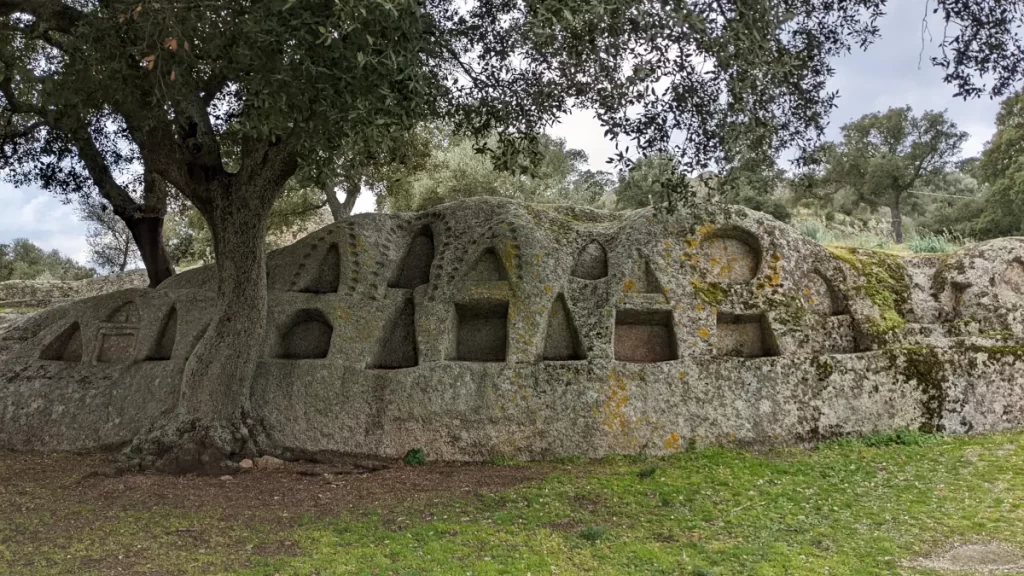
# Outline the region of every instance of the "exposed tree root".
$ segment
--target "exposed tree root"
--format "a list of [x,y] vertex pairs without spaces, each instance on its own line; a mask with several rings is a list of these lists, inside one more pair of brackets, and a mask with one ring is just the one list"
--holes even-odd
[[238,460],[254,457],[258,454],[254,437],[261,438],[260,427],[250,419],[240,417],[228,422],[204,422],[173,415],[170,421],[158,425],[136,438],[122,454],[122,465],[131,471],[152,471],[168,474],[182,474],[221,475],[237,473],[240,469]]

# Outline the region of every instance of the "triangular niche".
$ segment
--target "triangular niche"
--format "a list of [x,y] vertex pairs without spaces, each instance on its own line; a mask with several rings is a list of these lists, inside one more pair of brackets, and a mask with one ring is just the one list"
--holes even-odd
[[560,293],[555,299],[549,313],[544,345],[543,360],[550,361],[562,361],[585,360],[586,355],[565,299],[564,295]]
[[177,333],[177,315],[176,306],[172,306],[165,318],[162,324],[159,334],[159,338],[150,352],[146,359],[153,361],[171,360]]
[[76,321],[66,328],[57,336],[44,348],[39,357],[41,360],[45,360],[69,362],[82,362],[82,341],[80,324]]
[[494,248],[490,247],[483,251],[470,271],[466,278],[467,281],[476,282],[491,282],[508,281],[508,274],[504,264]]
[[397,369],[415,367],[418,363],[418,357],[416,344],[415,313],[414,302],[412,298],[406,298],[381,337],[381,343],[373,362],[370,367],[380,369]]
[[331,293],[337,293],[340,282],[340,252],[337,244],[331,244],[326,251],[315,270],[313,270],[311,275],[306,284],[299,290],[300,292],[320,294]]
[[649,260],[644,260],[642,265],[643,267],[641,279],[639,287],[639,292],[645,294],[657,294],[664,295],[664,289],[653,268]]
[[388,284],[389,288],[412,289],[430,282],[430,272],[434,257],[434,244],[432,231],[429,226],[424,226],[413,238],[397,270]]

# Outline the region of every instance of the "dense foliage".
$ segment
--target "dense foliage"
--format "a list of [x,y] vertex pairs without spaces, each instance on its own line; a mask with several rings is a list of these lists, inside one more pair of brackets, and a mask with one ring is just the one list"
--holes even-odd
[[56,249],[47,252],[27,239],[19,238],[5,244],[0,244],[0,281],[15,280],[78,280],[94,277],[95,271],[79,264],[73,259],[63,255]]
[[[459,199],[480,196],[502,197],[540,203],[565,203],[589,206],[597,203],[610,188],[612,181],[611,174],[587,169],[588,157],[582,150],[567,148],[564,140],[544,135],[539,136],[536,143],[537,158],[527,174],[500,170],[489,155],[479,154],[472,140],[438,130],[432,139],[430,157],[418,169],[404,174],[384,186],[378,201],[390,211],[419,211],[438,204]],[[495,144],[493,138],[483,144]]]

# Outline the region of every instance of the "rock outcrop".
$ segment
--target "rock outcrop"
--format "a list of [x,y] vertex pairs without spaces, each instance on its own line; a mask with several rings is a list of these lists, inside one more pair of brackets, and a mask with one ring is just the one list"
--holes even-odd
[[[705,442],[786,443],[909,427],[958,433],[1024,427],[1024,317],[1024,239],[1004,239],[975,246],[951,256],[906,259],[886,253],[824,248],[770,217],[739,207],[708,205],[672,217],[645,211],[610,213],[570,207],[530,205],[494,199],[474,199],[411,215],[363,214],[329,226],[269,255],[269,319],[262,360],[253,385],[252,408],[267,434],[261,451],[286,456],[326,450],[399,457],[415,446],[434,458],[462,460],[672,452]],[[0,372],[0,446],[21,449],[84,449],[125,443],[174,407],[182,370],[210,320],[216,278],[213,266],[180,273],[155,290],[129,289],[80,300],[39,313],[0,334]]]

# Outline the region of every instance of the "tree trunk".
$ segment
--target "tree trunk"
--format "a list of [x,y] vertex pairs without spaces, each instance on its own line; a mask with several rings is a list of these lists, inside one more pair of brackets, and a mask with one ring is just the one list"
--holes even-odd
[[[266,228],[269,209],[246,197],[248,191],[243,189],[215,198],[214,205],[206,216],[213,234],[218,280],[217,308],[209,312],[212,321],[185,365],[178,404],[170,423],[162,423],[148,436],[136,440],[128,455],[134,459],[141,453],[142,460],[131,463],[136,467],[170,473],[224,474],[237,471],[235,460],[256,455],[251,433],[260,429],[250,418],[249,404],[251,383],[258,362],[262,354],[267,314],[267,288],[265,246]],[[252,196],[260,196],[261,192],[251,191]]]
[[895,243],[898,244],[903,244],[903,233],[901,213],[898,199],[890,205],[891,219],[891,227]]
[[344,178],[345,198],[343,202],[338,199],[337,194],[338,182],[332,182],[324,186],[322,190],[325,196],[335,222],[341,221],[341,219],[351,215],[355,204],[361,191],[362,183],[362,178],[358,176],[353,175]]
[[132,238],[130,235],[126,235],[121,243],[122,258],[119,267],[119,272],[123,274],[126,269],[132,245]]
[[163,217],[141,217],[124,219],[130,231],[141,256],[150,281],[149,287],[154,288],[173,275],[175,270],[166,252],[162,236],[164,221]]

